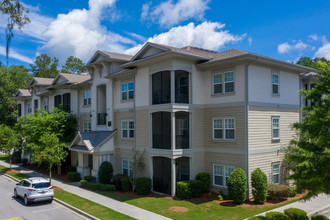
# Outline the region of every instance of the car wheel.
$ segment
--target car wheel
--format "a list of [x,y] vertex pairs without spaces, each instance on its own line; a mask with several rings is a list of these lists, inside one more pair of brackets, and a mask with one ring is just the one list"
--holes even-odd
[[50,205],[53,201],[53,199],[49,200],[49,201]]
[[17,198],[18,196],[17,197],[17,192],[15,188],[14,193],[14,197]]
[[27,206],[29,204],[27,196],[25,194],[24,199],[24,204]]

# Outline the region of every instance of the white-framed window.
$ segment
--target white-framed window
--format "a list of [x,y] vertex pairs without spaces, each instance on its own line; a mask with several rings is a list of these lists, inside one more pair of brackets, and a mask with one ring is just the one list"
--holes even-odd
[[91,105],[91,90],[86,90],[88,91],[84,91],[83,104],[85,106]]
[[213,94],[231,93],[235,91],[234,75],[234,71],[228,71],[226,72],[213,74],[212,80],[213,82]]
[[272,163],[272,183],[275,184],[280,184],[280,162],[274,162],[276,163]]
[[122,94],[121,99],[124,100],[129,100],[134,99],[134,82],[128,82],[126,83],[122,83],[121,86],[121,92]]
[[27,111],[28,109],[28,114],[31,114],[32,112],[32,103],[28,103],[28,107]]
[[272,116],[272,139],[280,139],[280,117],[278,116]]
[[83,130],[84,132],[88,132],[91,131],[91,121],[84,121],[83,124]]
[[48,98],[45,98],[44,101],[44,109],[45,111],[49,110],[49,102]]
[[125,139],[129,139],[134,138],[134,121],[132,120],[125,120],[121,122],[122,132],[122,138]]
[[272,94],[277,95],[279,95],[279,74],[273,73],[272,74]]
[[132,175],[131,171],[132,173],[132,166],[133,162],[130,160],[122,160],[122,174],[127,176],[131,176]]
[[231,166],[221,165],[214,164],[213,167],[213,185],[227,188],[228,186],[228,181],[230,174],[234,171],[235,167]]
[[213,118],[213,139],[216,140],[235,140],[235,118],[233,117],[227,117],[223,118],[221,117],[216,117],[218,118]]

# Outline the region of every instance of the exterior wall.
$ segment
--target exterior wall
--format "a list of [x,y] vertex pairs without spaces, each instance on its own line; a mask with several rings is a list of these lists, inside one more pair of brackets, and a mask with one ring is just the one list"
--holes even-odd
[[49,109],[51,109],[55,107],[54,98],[57,95],[62,95],[68,93],[70,93],[70,103],[71,113],[75,115],[78,115],[78,94],[77,90],[69,89],[58,89],[53,92],[55,93],[53,93],[48,96],[49,100]]

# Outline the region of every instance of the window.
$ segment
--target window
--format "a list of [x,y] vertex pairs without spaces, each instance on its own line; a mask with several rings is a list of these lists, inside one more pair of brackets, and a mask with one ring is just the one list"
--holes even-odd
[[213,185],[218,186],[226,187],[227,189],[228,180],[231,173],[233,172],[235,168],[231,166],[213,165]]
[[280,182],[280,164],[278,161],[277,163],[273,163],[272,166],[272,183],[275,184],[279,184]]
[[131,171],[132,173],[132,166],[133,162],[128,160],[123,160],[122,163],[122,174],[127,176],[131,176],[132,175]]
[[234,72],[232,71],[228,71],[230,72],[218,73],[213,75],[213,94],[231,93],[235,91],[234,86]]
[[63,94],[63,110],[67,112],[70,112],[71,111],[71,107],[70,106],[71,100],[70,95],[71,97],[70,93],[67,93]]
[[62,96],[61,95],[58,95],[54,96],[54,106],[57,108],[59,108],[62,103]]
[[84,91],[84,97],[83,102],[84,106],[92,105],[91,104],[91,90],[87,90],[89,91]]
[[278,74],[274,74],[273,72],[272,77],[272,94],[279,95],[279,76]]
[[19,104],[17,105],[18,113],[18,117],[22,116],[22,108],[21,104]]
[[121,88],[122,94],[122,100],[129,100],[134,98],[134,82],[130,82],[126,83],[123,83]]
[[36,113],[38,108],[38,100],[34,100],[34,113]]
[[89,121],[84,121],[83,124],[83,130],[84,132],[88,132],[91,131],[91,122]]
[[46,99],[44,99],[44,110],[47,110],[45,111],[49,110],[49,101],[46,97]]
[[231,118],[214,118],[213,121],[213,139],[216,140],[235,140],[235,118],[229,117]]
[[276,116],[273,116],[272,119],[272,139],[280,139],[280,121],[279,123],[280,117]]
[[122,138],[134,138],[134,121],[122,121]]
[[157,104],[161,104],[170,103],[171,101],[171,80],[170,71],[161,71],[163,72],[159,72],[152,75],[152,103],[153,105]]
[[28,114],[32,113],[32,103],[28,103]]

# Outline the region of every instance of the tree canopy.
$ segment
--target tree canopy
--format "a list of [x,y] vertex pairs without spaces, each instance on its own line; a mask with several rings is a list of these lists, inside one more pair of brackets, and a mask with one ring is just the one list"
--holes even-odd
[[42,54],[38,56],[37,56],[35,62],[34,60],[34,64],[30,64],[31,69],[30,70],[34,77],[40,77],[53,78],[60,72],[57,70],[58,64],[58,59],[54,57],[54,58],[49,57],[47,54]]
[[66,61],[64,66],[62,66],[61,72],[64,73],[69,73],[76,74],[82,72],[82,68],[84,67],[84,64],[81,59],[77,58],[73,56],[69,56]]
[[284,164],[292,171],[293,171],[289,178],[295,181],[295,182],[299,188],[309,190],[309,196],[314,196],[320,193],[330,194],[330,68],[329,61],[316,61],[316,62],[304,59],[305,64],[314,67],[320,75],[318,78],[318,82],[315,87],[310,90],[304,90],[299,92],[308,100],[311,100],[314,104],[311,106],[307,106],[303,107],[304,116],[302,122],[293,124],[293,127],[301,138],[292,140],[290,144],[285,150]]
[[5,124],[9,126],[14,126],[17,117],[16,104],[14,100],[12,99],[14,94],[16,93],[18,89],[26,87],[33,77],[28,73],[28,69],[23,66],[16,66],[14,65],[10,67],[0,66],[0,124]]
[[13,30],[16,25],[20,31],[24,25],[25,25],[31,22],[27,15],[29,13],[29,9],[25,9],[25,8],[22,3],[21,4],[19,0],[3,0],[0,4],[0,11],[2,15],[8,16],[8,19],[6,31],[6,46],[7,66],[8,64],[9,49],[10,43],[11,41],[14,36]]
[[13,153],[19,146],[21,142],[21,138],[20,137],[17,133],[16,131],[9,127],[4,124],[3,123],[0,127],[0,150],[4,152],[5,154],[9,155],[10,167],[11,170],[12,157]]

